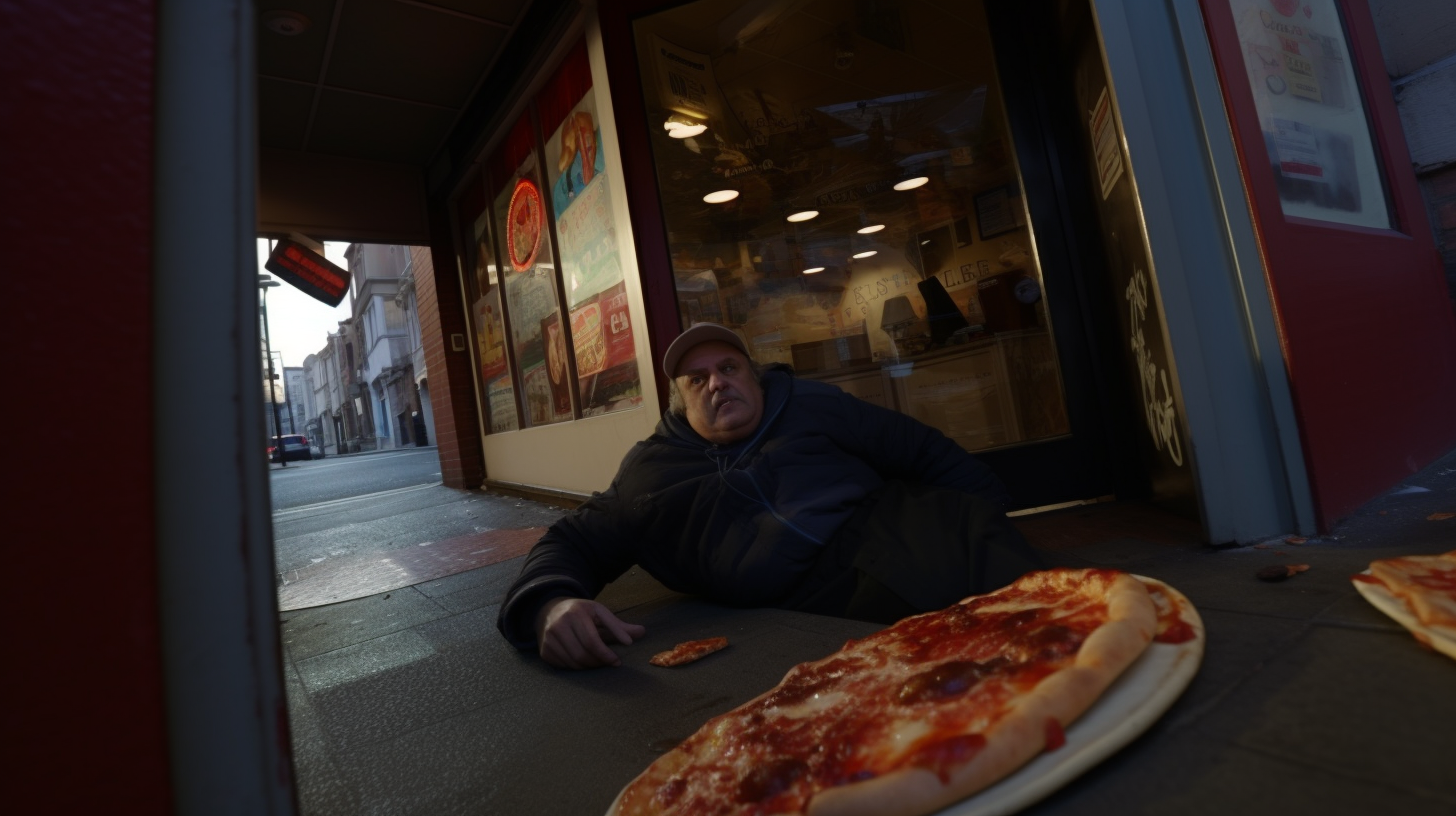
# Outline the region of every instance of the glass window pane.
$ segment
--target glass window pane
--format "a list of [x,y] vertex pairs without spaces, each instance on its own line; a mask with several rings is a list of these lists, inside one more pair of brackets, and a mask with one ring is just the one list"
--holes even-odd
[[737,3],[701,0],[636,21],[635,33],[682,322],[713,320],[741,329],[758,361],[789,363],[799,375],[835,383],[856,396],[920,417],[973,451],[1067,434],[1067,412],[1038,268],[981,2],[767,3],[745,16]]
[[1230,5],[1244,53],[1245,66],[1284,214],[1359,226],[1391,228],[1385,179],[1374,149],[1368,114],[1354,71],[1340,14],[1334,0],[1232,0]]
[[492,162],[491,180],[496,190],[492,203],[493,222],[500,245],[507,318],[525,403],[525,426],[536,426],[572,419],[573,413],[566,351],[566,327],[562,321],[556,286],[556,268],[547,229],[540,168],[535,147],[535,133],[528,116],[523,115]]
[[616,180],[608,177],[590,68],[584,42],[571,53],[543,92],[539,107],[543,130],[552,132],[545,144],[546,168],[565,290],[578,387],[578,399],[583,415],[594,415],[641,406],[642,392],[616,228],[617,219],[612,200]]
[[499,267],[488,227],[490,218],[484,211],[475,223],[475,239],[478,260],[475,273],[479,295],[473,302],[473,307],[481,381],[484,391],[489,433],[519,429],[515,394],[506,355],[505,332],[501,308],[501,291],[499,283]]
[[457,219],[465,244],[463,259],[465,289],[471,310],[471,321],[479,373],[478,385],[481,390],[481,403],[486,408],[486,433],[514,430],[519,427],[506,350],[501,308],[497,257],[490,230],[490,214],[485,205],[485,190],[483,180],[477,177],[466,189],[457,203]]

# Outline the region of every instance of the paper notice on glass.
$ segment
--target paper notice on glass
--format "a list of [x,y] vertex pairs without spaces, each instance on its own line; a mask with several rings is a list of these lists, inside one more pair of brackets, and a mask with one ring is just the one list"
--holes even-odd
[[695,52],[682,48],[654,35],[654,52],[659,79],[659,98],[663,108],[703,119],[710,118],[710,91],[714,83],[711,60],[708,55]]
[[571,312],[571,329],[574,345],[578,373],[578,377],[583,379],[599,372],[606,367],[606,347],[602,329],[601,310],[596,297],[594,297]]
[[1123,174],[1124,170],[1121,147],[1116,124],[1116,118],[1113,113],[1108,90],[1104,87],[1090,115],[1090,126],[1102,196],[1105,201]]

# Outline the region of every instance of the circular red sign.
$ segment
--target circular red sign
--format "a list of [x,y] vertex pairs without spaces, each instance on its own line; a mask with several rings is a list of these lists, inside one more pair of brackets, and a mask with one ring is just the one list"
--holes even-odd
[[507,239],[508,249],[513,268],[518,272],[530,269],[539,251],[541,238],[543,218],[541,197],[537,186],[528,179],[520,179],[512,193],[507,216]]

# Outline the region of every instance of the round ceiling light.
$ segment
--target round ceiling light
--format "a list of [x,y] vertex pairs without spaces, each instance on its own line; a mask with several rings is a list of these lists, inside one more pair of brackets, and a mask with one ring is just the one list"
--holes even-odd
[[786,220],[790,222],[801,222],[811,220],[819,215],[819,211],[815,210],[806,210],[787,215]]
[[883,230],[886,226],[883,224],[873,224],[861,228],[857,230],[857,233],[862,234],[871,234]]
[[702,200],[706,203],[714,204],[723,203],[736,199],[739,195],[739,191],[728,189],[711,192],[704,196]]
[[803,274],[807,275],[811,274],[815,274],[824,271],[825,267],[813,267],[803,270]]
[[862,259],[874,256],[878,252],[875,250],[869,250],[854,254],[852,257],[856,259]]
[[922,176],[918,176],[912,178],[906,179],[895,184],[892,188],[898,191],[905,191],[917,188],[928,183],[928,177]]
[[707,130],[707,126],[702,124],[696,124],[694,125],[678,125],[668,129],[668,136],[675,139],[684,139],[699,135]]

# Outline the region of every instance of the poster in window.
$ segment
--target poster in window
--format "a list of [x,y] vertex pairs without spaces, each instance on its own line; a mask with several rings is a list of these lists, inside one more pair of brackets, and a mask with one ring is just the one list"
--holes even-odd
[[490,431],[494,433],[517,430],[518,426],[514,388],[511,375],[507,372],[502,376],[486,385],[490,424]]
[[558,313],[553,313],[542,321],[541,330],[544,341],[546,356],[546,369],[549,378],[553,418],[569,415],[571,410],[570,385],[570,374],[567,356],[565,332]]
[[493,287],[489,292],[477,300],[474,306],[478,347],[482,381],[489,381],[499,376],[506,369],[506,362],[503,329],[500,311],[499,290]]
[[[640,405],[640,388],[635,365],[635,351],[627,312],[623,269],[620,257],[611,183],[601,148],[595,92],[588,88],[546,142],[547,176],[555,219],[561,272],[569,313],[570,336],[576,361],[580,401],[584,415],[616,410]],[[624,341],[628,350],[625,359],[612,359],[613,350],[619,353]],[[608,313],[608,306],[621,309],[619,313]],[[622,366],[631,362],[630,371]]]
[[1371,137],[1367,113],[1356,81],[1341,18],[1333,0],[1232,0],[1231,6],[1270,164],[1285,215],[1374,228],[1391,227],[1381,172]]
[[711,117],[710,101],[716,84],[709,55],[694,52],[671,43],[655,34],[652,38],[658,78],[658,101],[663,109],[703,120]]
[[594,296],[571,311],[571,331],[575,346],[578,376],[584,379],[599,372],[606,367],[606,349],[602,329],[601,312],[597,296]]
[[[493,203],[495,233],[502,243],[503,296],[509,317],[510,332],[521,391],[529,424],[558,421],[571,418],[571,411],[558,411],[551,392],[542,326],[552,316],[559,318],[555,263],[545,227],[545,203],[541,197],[541,180],[537,152],[529,149],[531,129],[526,117],[506,144],[516,152],[501,155],[492,161],[497,173],[505,166],[514,170],[497,177],[498,188]],[[526,148],[515,144],[518,135]]]
[[572,332],[576,348],[581,400],[584,415],[596,414],[639,406],[642,398],[635,353],[632,327],[624,283],[619,283],[572,310]]

